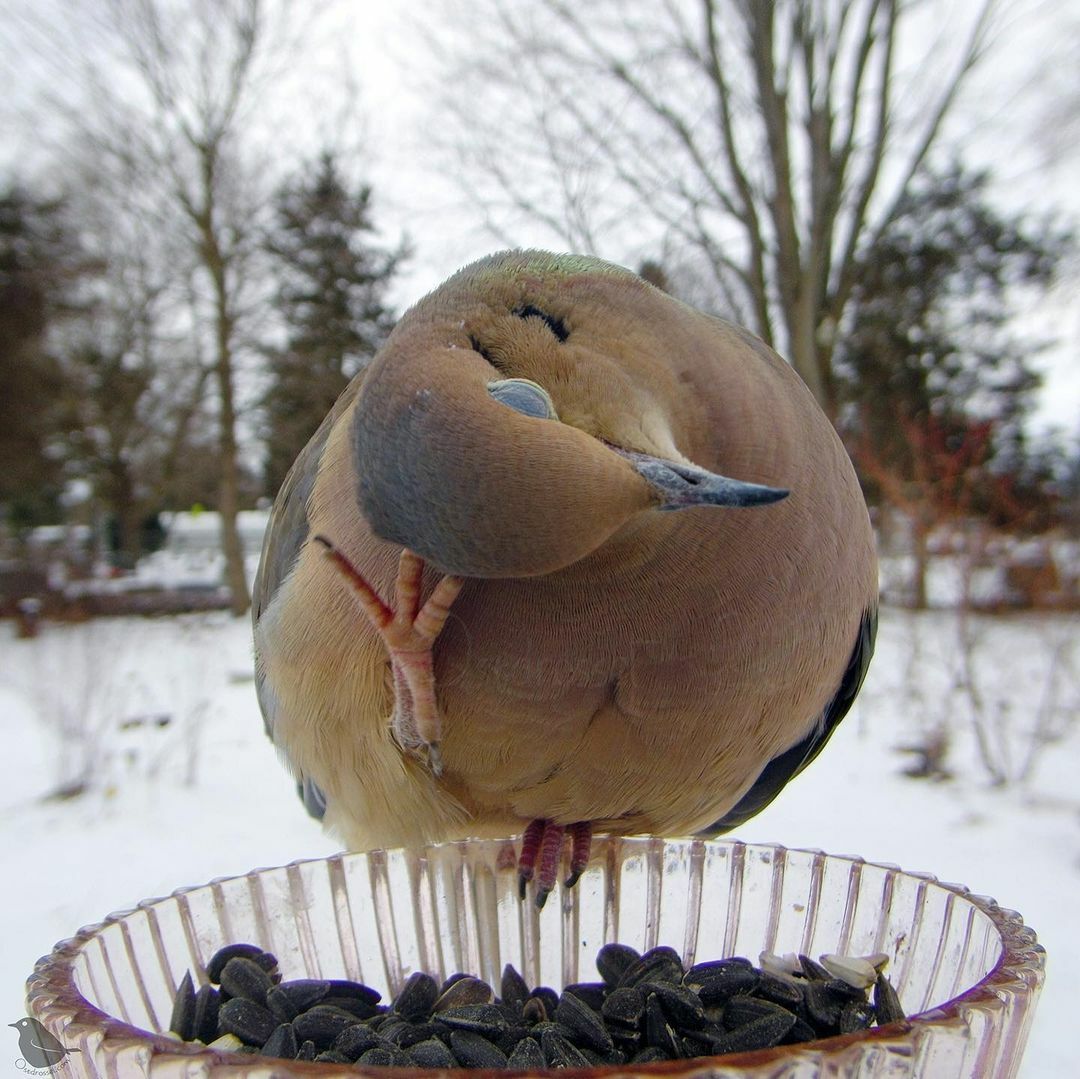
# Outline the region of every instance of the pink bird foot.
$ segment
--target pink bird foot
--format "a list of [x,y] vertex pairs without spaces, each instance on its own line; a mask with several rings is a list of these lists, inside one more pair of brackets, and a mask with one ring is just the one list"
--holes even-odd
[[392,608],[384,602],[351,562],[326,537],[319,535],[313,539],[326,548],[326,555],[352,586],[367,617],[383,639],[391,661],[395,690],[395,701],[392,723],[394,736],[403,749],[412,752],[426,748],[429,767],[437,777],[442,773],[441,753],[442,721],[436,698],[432,648],[448,617],[450,608],[464,583],[460,577],[443,576],[422,607],[419,601],[424,561],[408,549],[402,549],[395,587],[395,604]]
[[521,855],[518,861],[519,895],[524,899],[528,883],[535,878],[537,888],[535,901],[538,908],[542,908],[555,885],[562,853],[565,835],[569,830],[571,841],[571,853],[570,874],[564,882],[564,887],[569,888],[575,885],[587,866],[591,849],[592,827],[590,822],[579,822],[565,826],[546,819],[536,819],[528,825],[523,836]]

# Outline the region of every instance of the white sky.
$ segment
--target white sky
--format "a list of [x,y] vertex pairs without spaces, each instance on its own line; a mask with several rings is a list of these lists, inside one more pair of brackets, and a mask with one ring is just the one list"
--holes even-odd
[[[324,77],[306,83],[306,91],[291,95],[271,138],[290,140],[286,150],[296,150],[302,139],[311,149],[328,127],[361,147],[365,173],[375,186],[375,218],[389,240],[407,232],[415,252],[395,286],[393,299],[403,309],[459,266],[502,246],[484,230],[478,211],[464,202],[424,135],[438,120],[423,93],[426,72],[424,52],[409,24],[439,10],[438,0],[407,4],[344,0],[333,11],[334,28],[320,37],[315,50]],[[1000,39],[992,60],[979,71],[953,125],[968,161],[992,168],[1002,205],[1039,213],[1056,206],[1080,222],[1080,127],[1074,115],[1080,99],[1080,2],[1076,0],[1023,0],[1003,8]],[[1059,426],[1074,434],[1080,427],[1080,305],[1076,300],[1080,269],[1077,259],[1053,295],[1026,314],[1023,324],[1037,339],[1058,338],[1057,346],[1037,358],[1047,377],[1035,419],[1036,427]],[[32,101],[53,74],[47,74],[39,41],[28,41],[11,16],[29,10],[25,0],[0,0],[0,75],[9,89],[6,103],[0,102],[0,166],[13,162],[23,173],[41,165],[40,120],[28,126],[19,114],[20,102]],[[332,96],[340,93],[334,73],[349,70],[361,113],[345,116]],[[50,6],[61,26],[75,7],[93,12],[95,5],[64,0],[35,0],[34,11]],[[550,235],[524,225],[515,235],[519,246],[550,245]],[[1054,134],[1054,103],[1071,99],[1073,109],[1065,107]],[[78,40],[71,40],[73,63],[78,63]]]

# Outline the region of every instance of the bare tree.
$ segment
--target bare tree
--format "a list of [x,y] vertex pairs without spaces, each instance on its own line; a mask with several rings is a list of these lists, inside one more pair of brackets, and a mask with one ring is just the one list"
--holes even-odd
[[[785,352],[821,404],[834,416],[837,403],[832,374],[833,344],[857,275],[861,250],[883,231],[939,138],[965,78],[986,51],[995,0],[982,0],[962,27],[944,4],[923,5],[895,0],[664,0],[537,1],[527,6],[507,0],[443,0],[449,17],[429,34],[446,109],[458,118],[447,141],[464,165],[459,177],[485,211],[492,230],[511,240],[522,221],[543,225],[564,243],[591,251],[616,249],[631,258],[691,259],[697,272],[710,274],[718,306]],[[921,38],[928,44],[925,63],[912,65],[912,42]]]
[[[177,239],[170,252],[172,276],[168,282],[172,328],[189,334],[188,357],[195,361],[179,406],[173,444],[179,447],[208,377],[214,386],[220,480],[216,503],[221,519],[221,539],[234,614],[246,611],[250,603],[237,520],[240,503],[239,422],[246,362],[257,362],[248,328],[268,300],[268,284],[256,268],[262,228],[275,182],[273,136],[266,113],[296,62],[300,45],[326,7],[322,2],[300,5],[293,0],[82,0],[62,6],[62,22],[50,23],[48,11],[18,13],[24,38],[38,42],[39,63],[65,68],[57,83],[63,91],[47,104],[52,123],[62,117],[76,133],[82,149],[79,161],[115,184],[117,219],[137,219],[152,232]],[[80,43],[73,56],[70,40]]]

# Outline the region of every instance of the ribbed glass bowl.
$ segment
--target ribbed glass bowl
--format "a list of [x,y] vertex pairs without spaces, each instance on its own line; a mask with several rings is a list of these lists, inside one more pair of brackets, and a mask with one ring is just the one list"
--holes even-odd
[[[208,958],[225,943],[251,942],[276,954],[285,979],[347,977],[393,994],[413,970],[442,977],[461,969],[498,986],[503,965],[511,962],[531,985],[561,986],[597,978],[593,959],[602,943],[618,940],[642,951],[662,943],[676,948],[688,964],[740,954],[757,962],[759,952],[888,954],[890,979],[911,1019],[861,1033],[746,1054],[644,1065],[585,1069],[589,1075],[738,1076],[772,1077],[849,1076],[1001,1077],[1015,1075],[1044,976],[1044,952],[1017,914],[957,886],[856,858],[742,842],[597,837],[590,867],[574,889],[555,891],[542,911],[518,899],[514,847],[510,841],[465,841],[422,849],[349,854],[261,870],[177,892],[83,930],[39,962],[28,984],[28,1012],[76,1052],[66,1058],[70,1075],[122,1077],[320,1076],[386,1073],[387,1069],[290,1062],[209,1050],[165,1037],[175,988],[187,970],[200,974]],[[390,1069],[399,1078],[420,1069]]]

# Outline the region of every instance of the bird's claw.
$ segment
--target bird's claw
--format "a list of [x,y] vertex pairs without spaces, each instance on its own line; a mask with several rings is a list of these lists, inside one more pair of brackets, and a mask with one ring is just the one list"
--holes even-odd
[[326,555],[350,583],[366,615],[387,646],[393,672],[395,700],[391,723],[394,736],[405,751],[426,750],[428,766],[436,779],[444,773],[441,749],[442,722],[436,698],[434,667],[432,648],[448,617],[450,608],[463,584],[462,578],[447,576],[440,579],[426,602],[421,606],[420,595],[424,563],[420,557],[407,549],[402,549],[395,586],[395,603],[392,608],[384,602],[347,557],[324,536],[318,535],[313,538],[326,548]]
[[555,886],[566,833],[569,829],[572,842],[570,872],[563,884],[563,888],[571,888],[577,883],[587,866],[591,845],[592,830],[590,822],[579,822],[566,826],[542,818],[530,822],[524,833],[518,867],[519,897],[524,900],[529,882],[536,878],[535,905],[542,909]]

